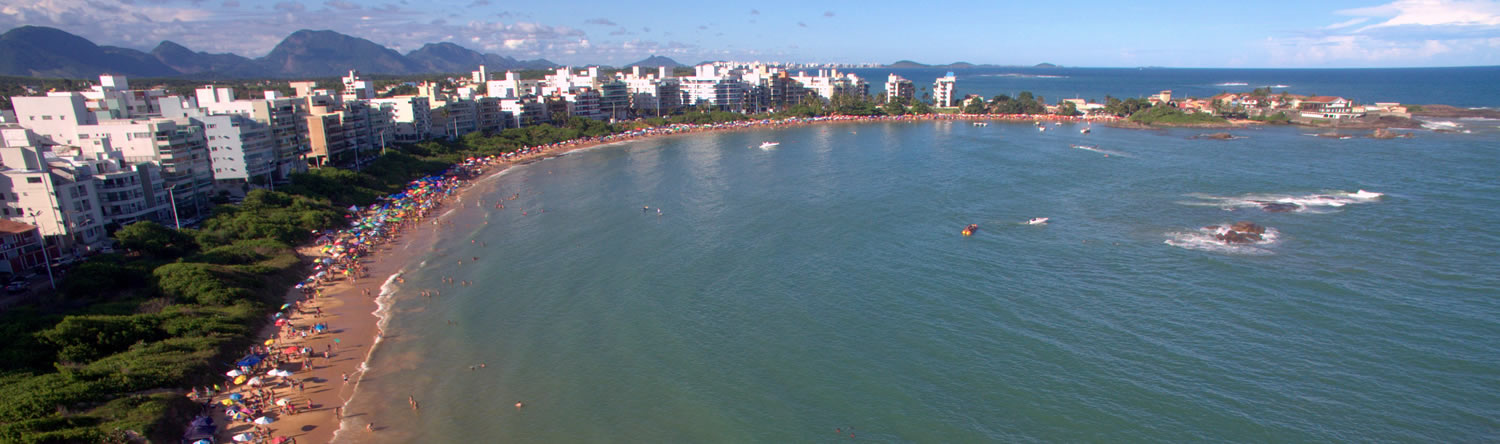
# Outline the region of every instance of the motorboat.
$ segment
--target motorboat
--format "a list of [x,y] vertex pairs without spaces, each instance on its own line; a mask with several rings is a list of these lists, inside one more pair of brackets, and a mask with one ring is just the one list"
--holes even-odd
[[1080,132],[1082,134],[1088,134],[1091,132],[1091,128],[1086,128],[1088,127],[1081,129]]
[[774,147],[779,146],[779,142],[766,141],[759,145],[759,148],[764,149],[769,149]]
[[1038,217],[1028,220],[1027,223],[1029,225],[1039,225],[1046,224],[1049,220],[1049,218],[1043,217]]
[[962,234],[965,236],[971,236],[978,228],[978,224],[971,224],[962,230]]

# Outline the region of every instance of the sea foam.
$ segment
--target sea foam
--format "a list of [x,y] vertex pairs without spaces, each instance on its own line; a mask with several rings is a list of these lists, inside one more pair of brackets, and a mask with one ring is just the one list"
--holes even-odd
[[1194,200],[1178,202],[1184,205],[1218,207],[1230,212],[1242,208],[1260,208],[1275,212],[1295,212],[1324,213],[1334,211],[1347,205],[1377,202],[1383,197],[1384,193],[1374,192],[1360,189],[1354,192],[1338,191],[1310,194],[1259,194],[1255,193],[1238,196],[1218,196],[1201,193],[1188,194]]

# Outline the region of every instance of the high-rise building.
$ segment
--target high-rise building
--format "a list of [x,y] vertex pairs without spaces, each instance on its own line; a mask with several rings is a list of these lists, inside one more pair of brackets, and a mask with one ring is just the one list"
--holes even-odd
[[903,100],[910,100],[914,98],[915,90],[913,82],[891,72],[888,77],[885,87],[885,93],[887,102],[893,103]]
[[954,107],[954,97],[956,82],[956,77],[953,72],[948,72],[946,76],[937,79],[934,84],[933,91],[933,99],[937,107]]

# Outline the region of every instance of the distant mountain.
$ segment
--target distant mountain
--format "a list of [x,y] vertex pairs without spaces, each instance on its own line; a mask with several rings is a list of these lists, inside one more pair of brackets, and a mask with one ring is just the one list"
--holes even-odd
[[393,50],[365,39],[350,36],[327,30],[299,30],[288,36],[264,57],[256,60],[254,64],[266,75],[278,77],[315,77],[344,75],[351,69],[367,73],[403,74],[427,72],[425,67]]
[[1033,66],[1036,68],[1059,68],[1060,66],[1050,63],[1041,63]]
[[883,66],[886,68],[927,68],[932,66],[908,60],[902,60]]
[[162,63],[150,54],[131,49],[96,45],[87,39],[53,28],[33,26],[20,26],[0,35],[0,74],[42,77],[88,78],[104,73],[110,73],[145,77],[176,75],[178,71]]
[[652,67],[664,67],[673,68],[685,66],[670,58],[662,56],[652,55],[652,56],[637,62],[624,65],[627,67],[631,66]]
[[208,72],[229,72],[251,61],[250,59],[230,53],[215,54],[204,52],[195,52],[179,44],[169,41],[162,41],[151,53],[157,60],[183,74],[192,74]]
[[131,49],[97,45],[86,39],[51,27],[21,26],[0,35],[0,75],[43,77],[92,78],[105,72],[140,77],[180,77],[198,79],[217,79],[259,77],[299,78],[340,76],[352,69],[371,74],[466,73],[483,64],[493,71],[536,69],[549,69],[559,65],[544,59],[524,60],[493,54],[482,54],[452,43],[430,44],[404,55],[368,40],[331,31],[300,30],[289,35],[264,57],[252,59],[229,53],[218,54],[194,51],[172,41],[163,41],[149,53]]
[[429,43],[418,49],[406,54],[406,58],[422,66],[423,71],[428,72],[453,73],[462,73],[477,69],[480,64],[489,64],[485,55],[449,42]]

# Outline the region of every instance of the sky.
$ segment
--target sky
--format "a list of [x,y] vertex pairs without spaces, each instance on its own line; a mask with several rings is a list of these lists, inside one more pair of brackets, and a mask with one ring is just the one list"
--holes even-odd
[[1044,62],[1082,67],[1132,67],[1139,66],[1278,68],[1456,66],[1500,65],[1500,0],[1322,0],[1229,2],[1196,0],[1019,2],[1006,0],[927,2],[864,0],[717,2],[662,1],[350,0],[0,0],[0,30],[26,25],[53,26],[102,44],[148,50],[167,39],[197,51],[230,52],[249,57],[263,56],[286,36],[299,29],[327,29],[374,41],[405,53],[429,43],[450,42],[482,52],[576,65],[629,63],[656,54],[688,64],[709,60],[860,63],[888,63],[903,59],[927,63],[969,62],[979,64],[1028,65]]

